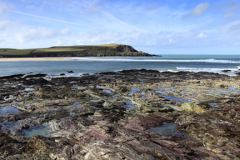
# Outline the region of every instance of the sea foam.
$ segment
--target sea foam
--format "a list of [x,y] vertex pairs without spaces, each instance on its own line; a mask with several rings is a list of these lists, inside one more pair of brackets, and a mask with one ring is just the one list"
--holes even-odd
[[197,62],[214,63],[239,63],[240,65],[240,61],[234,60],[225,60],[209,59],[132,59],[116,58],[101,58],[83,57],[71,57],[66,59],[70,59],[78,61],[117,61],[134,62],[177,62],[181,63],[190,62]]

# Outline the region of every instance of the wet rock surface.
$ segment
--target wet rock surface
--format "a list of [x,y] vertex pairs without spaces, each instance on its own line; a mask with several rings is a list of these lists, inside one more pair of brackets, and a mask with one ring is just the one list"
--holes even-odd
[[117,72],[108,72],[91,75],[87,74],[80,77],[67,77],[50,78],[43,74],[27,76],[21,75],[16,75],[0,78],[0,134],[0,159],[16,160],[23,159],[83,160],[102,159],[140,159],[144,160],[163,159],[167,160],[174,159],[240,159],[240,80],[240,76],[232,77],[220,74],[201,72],[196,73],[190,72],[159,72],[155,70],[125,70]]

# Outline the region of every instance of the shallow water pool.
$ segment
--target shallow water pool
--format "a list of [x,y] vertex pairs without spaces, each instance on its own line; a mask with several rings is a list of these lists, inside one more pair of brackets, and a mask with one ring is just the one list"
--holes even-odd
[[213,109],[217,110],[221,110],[223,109],[219,108],[216,107],[217,103],[209,103],[209,104]]
[[22,112],[20,111],[16,108],[11,106],[5,106],[7,107],[2,107],[0,110],[0,117],[4,117],[8,115],[6,114],[17,114]]
[[164,98],[171,100],[178,101],[191,102],[193,101],[190,100],[185,100],[172,97],[168,96],[164,96]]
[[132,101],[127,99],[125,99],[123,100],[129,103],[132,104]]
[[240,90],[238,90],[232,87],[228,87],[229,90],[231,90],[235,91],[240,92]]
[[36,135],[39,135],[47,137],[51,137],[50,132],[48,131],[50,131],[49,127],[41,125],[37,125],[39,126],[31,127],[28,129],[23,131],[22,134],[24,136],[28,137],[32,137]]
[[122,106],[127,109],[132,109],[130,108],[136,109],[138,108],[130,104],[127,105]]
[[103,92],[113,95],[113,92],[110,90],[105,89],[101,91],[103,91]]
[[187,133],[183,132],[177,130],[178,124],[174,123],[167,123],[165,121],[163,125],[159,127],[151,128],[149,130],[163,136],[171,135],[186,136],[187,136]]
[[76,103],[73,103],[73,105],[82,105],[78,102],[74,102]]

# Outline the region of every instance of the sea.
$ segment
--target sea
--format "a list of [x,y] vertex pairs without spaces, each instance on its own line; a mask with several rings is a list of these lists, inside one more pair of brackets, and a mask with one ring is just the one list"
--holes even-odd
[[[0,77],[4,76],[8,76],[16,74],[36,74],[40,73],[44,74],[48,74],[49,77],[77,77],[87,73],[90,74],[105,72],[118,71],[132,69],[152,69],[157,70],[161,72],[167,71],[174,72],[182,71],[201,72],[213,72],[223,74],[227,74],[230,76],[236,76],[235,72],[240,72],[240,55],[160,55],[163,57],[97,57],[66,57],[63,59],[71,59],[71,61],[12,61],[0,62]],[[226,73],[222,72],[222,70],[232,70]],[[59,76],[64,72],[65,76]],[[73,73],[69,73],[66,71],[73,71]]]

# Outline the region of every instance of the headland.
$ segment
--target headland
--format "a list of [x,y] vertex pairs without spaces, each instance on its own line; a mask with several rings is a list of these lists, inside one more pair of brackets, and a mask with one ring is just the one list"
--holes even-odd
[[0,48],[0,57],[5,58],[27,57],[92,57],[113,56],[155,56],[157,55],[152,55],[144,52],[135,50],[132,46],[119,44],[104,44],[102,45],[88,45],[68,46],[56,46],[48,48],[30,49],[18,49],[4,48]]

